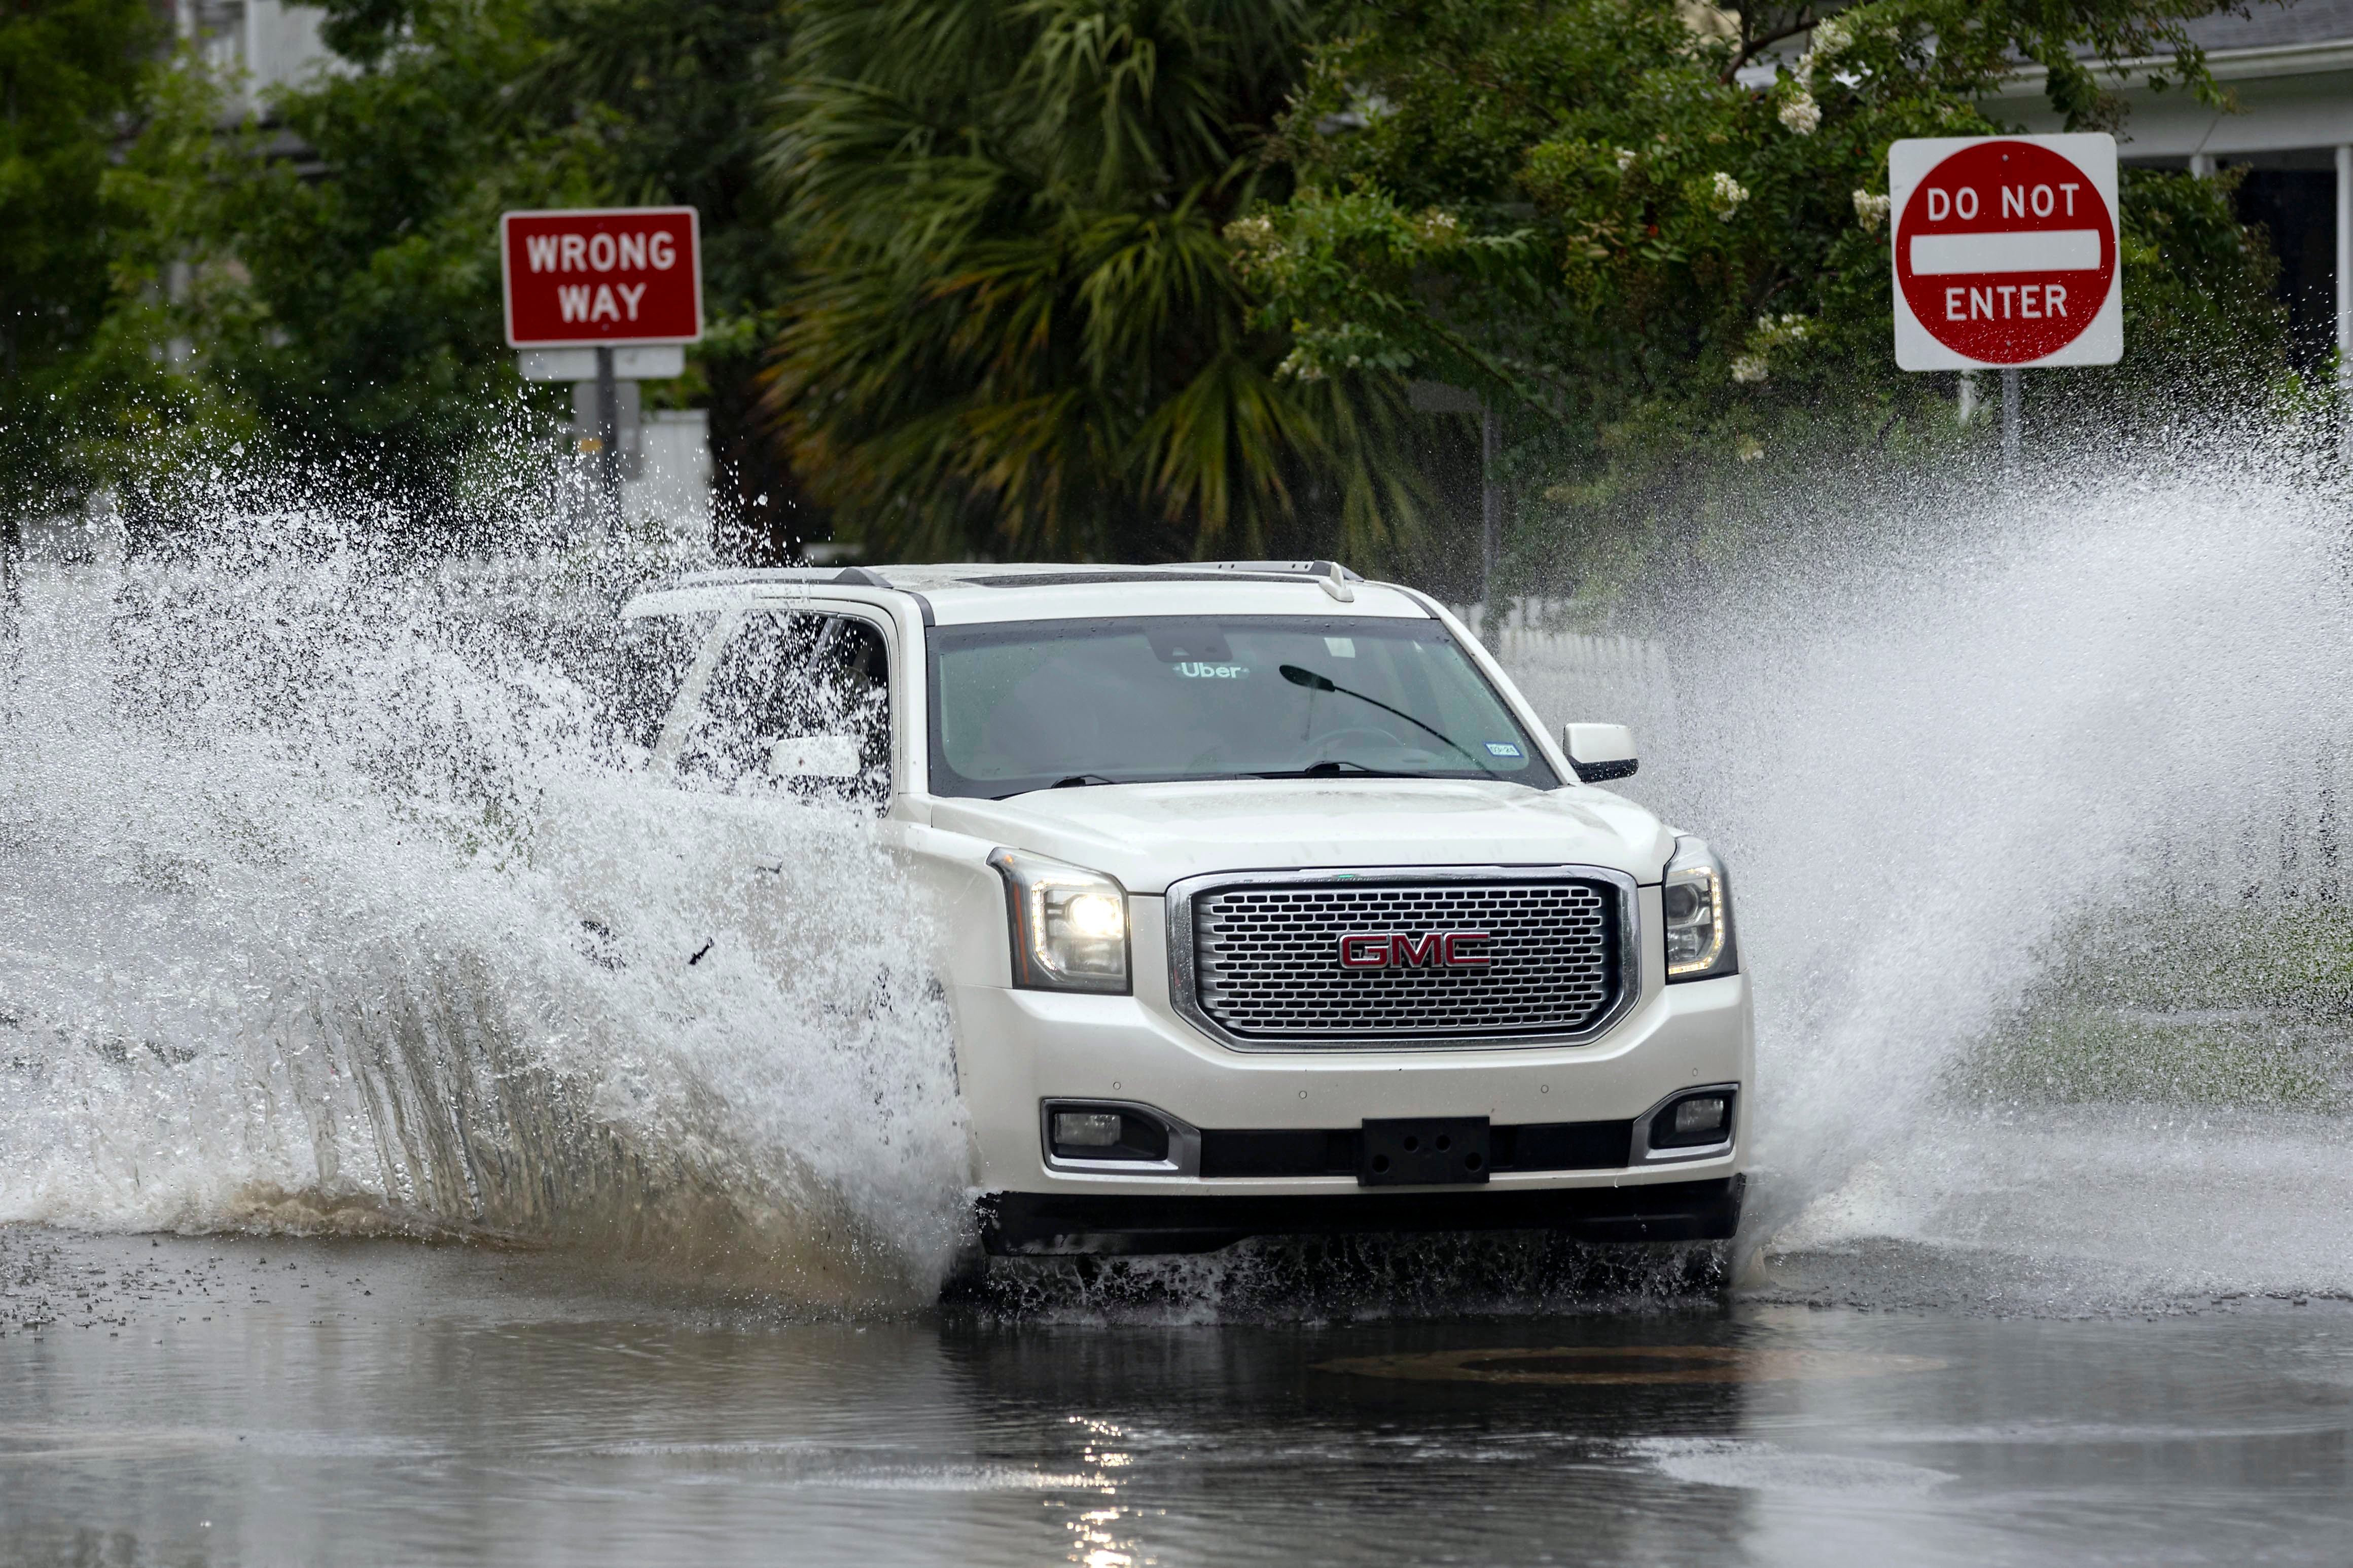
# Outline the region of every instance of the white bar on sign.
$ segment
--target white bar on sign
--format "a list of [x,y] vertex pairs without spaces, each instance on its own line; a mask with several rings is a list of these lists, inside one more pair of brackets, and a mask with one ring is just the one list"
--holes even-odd
[[[522,379],[533,381],[580,381],[592,379],[596,375],[596,351],[592,348],[522,350],[518,354]],[[683,348],[676,345],[618,346],[613,351],[617,380],[670,379],[684,374]]]
[[1915,276],[2084,270],[2097,269],[2101,260],[2100,232],[2091,229],[2020,231],[1912,236],[1911,269]]

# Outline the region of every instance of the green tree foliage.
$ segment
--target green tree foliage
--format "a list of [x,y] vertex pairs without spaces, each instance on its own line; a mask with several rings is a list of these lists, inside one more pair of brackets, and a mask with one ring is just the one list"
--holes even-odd
[[[1338,553],[1438,578],[1461,549],[1437,499],[1476,489],[1472,431],[1407,411],[1411,378],[1467,385],[1507,414],[1522,585],[1590,587],[1710,549],[1711,527],[1820,456],[1927,451],[1953,443],[1949,379],[1900,376],[1889,362],[1884,152],[1895,137],[1987,131],[1985,89],[2023,58],[2049,68],[2051,101],[2078,126],[2116,121],[2097,59],[2170,55],[2173,85],[2213,96],[2181,26],[2211,0],[1894,0],[1715,13],[1666,0],[328,0],[325,36],[341,63],[240,121],[236,90],[161,48],[144,0],[19,0],[0,16],[1,481],[9,515],[65,501],[77,485],[248,453],[320,466],[425,513],[450,510],[470,453],[528,406],[551,426],[563,392],[520,385],[499,324],[494,218],[506,206],[691,202],[702,211],[711,337],[667,399],[706,400],[738,511],[770,550],[821,532],[828,506],[880,553],[1179,557],[1212,553]],[[2112,418],[2163,390],[2247,396],[2279,365],[2266,249],[2232,217],[2229,183],[2128,171],[2124,192],[2128,346],[2124,372],[2040,377],[2074,409]]]
[[[760,113],[785,37],[781,11],[762,0],[330,0],[323,33],[340,65],[269,98],[266,119],[239,119],[236,83],[211,80],[186,57],[154,62],[140,120],[103,185],[123,221],[104,246],[111,273],[107,321],[72,373],[81,451],[136,503],[144,481],[231,455],[334,474],[337,494],[387,498],[418,520],[453,516],[470,456],[533,405],[550,424],[565,392],[521,384],[501,318],[496,221],[505,208],[686,202],[702,210],[712,342],[689,387],[734,409],[738,445],[758,392],[759,347],[783,272],[781,244],[754,166]],[[754,442],[747,482],[765,486],[765,444]]]
[[134,217],[111,244],[112,298],[105,328],[77,375],[79,432],[91,468],[121,494],[135,531],[166,527],[182,475],[311,472],[334,476],[331,493],[390,501],[414,520],[449,519],[465,456],[519,406],[516,371],[502,341],[494,232],[500,209],[591,196],[607,163],[593,129],[519,119],[509,85],[543,51],[526,1],[372,3],[331,6],[323,32],[343,66],[271,97],[266,121],[242,111],[243,83],[214,79],[188,54],[155,60],[146,110],[107,183],[111,199]]
[[220,263],[246,278],[256,331],[206,333],[209,368],[246,399],[287,453],[378,482],[390,493],[429,504],[445,492],[458,459],[515,389],[511,353],[503,347],[494,234],[500,210],[590,198],[609,165],[592,125],[518,123],[503,109],[508,86],[543,49],[525,5],[423,4],[331,9],[331,36],[355,68],[279,98],[277,118],[317,163],[312,169],[257,140],[243,178],[225,183],[213,212]]
[[691,205],[701,214],[707,330],[684,395],[707,403],[726,511],[754,553],[781,555],[796,541],[821,531],[825,521],[802,502],[801,486],[766,431],[760,409],[767,345],[778,324],[791,255],[770,188],[758,168],[772,100],[782,76],[790,12],[782,0],[547,0],[538,26],[550,46],[518,88],[522,100],[548,122],[597,124],[608,161],[602,184],[610,200],[629,205]]
[[[1950,438],[1950,378],[1904,376],[1892,363],[1885,155],[1896,138],[1994,132],[1978,105],[2017,58],[2050,62],[2052,100],[2079,125],[2115,115],[2076,51],[2123,57],[2176,49],[2175,82],[2211,91],[2179,21],[2211,7],[2181,0],[1868,0],[1824,18],[1812,7],[1757,11],[1716,32],[1694,28],[1680,7],[1638,0],[1427,0],[1357,12],[1313,57],[1279,139],[1300,188],[1227,229],[1265,326],[1294,333],[1290,374],[1308,380],[1366,365],[1469,385],[1512,413],[1523,530],[1515,575],[1524,585],[1599,591],[1668,548],[1705,551],[1710,516],[1740,510],[1746,487],[1788,482],[1790,464]],[[2123,193],[2128,378],[2099,380],[2112,412],[2137,391],[2200,374],[2227,359],[2251,391],[2279,363],[2265,247],[2232,217],[2226,184],[2136,171]]]
[[1312,384],[1274,376],[1286,346],[1280,329],[1253,328],[1220,231],[1242,205],[1288,190],[1263,142],[1291,92],[1311,21],[1301,0],[810,0],[798,25],[785,121],[771,154],[802,262],[779,347],[774,402],[797,468],[883,553],[1160,557],[1317,547],[1380,554],[1414,518],[1414,473],[1398,450],[1401,392],[1395,381],[1336,376]]
[[0,521],[11,529],[19,515],[47,509],[48,498],[72,482],[60,395],[95,336],[109,300],[108,250],[121,216],[100,198],[110,153],[122,123],[138,108],[147,59],[161,33],[146,0],[18,0],[0,12]]

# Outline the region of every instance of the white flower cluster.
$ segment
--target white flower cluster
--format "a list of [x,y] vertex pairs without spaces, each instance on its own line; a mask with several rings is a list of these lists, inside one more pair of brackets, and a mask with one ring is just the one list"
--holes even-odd
[[1730,368],[1732,379],[1737,384],[1755,384],[1769,379],[1769,353],[1776,348],[1806,341],[1814,323],[1807,318],[1795,313],[1782,313],[1778,319],[1769,314],[1758,315],[1746,346],[1748,352],[1734,358]]
[[1749,192],[1727,173],[1719,171],[1713,175],[1713,190],[1716,215],[1722,221],[1730,222],[1749,195]]
[[1302,383],[1311,383],[1324,380],[1325,373],[1314,357],[1296,346],[1277,366],[1272,374],[1275,380],[1294,379]]
[[1885,194],[1875,195],[1857,188],[1852,194],[1852,202],[1858,222],[1868,233],[1876,233],[1888,217],[1891,208],[1891,197]]
[[1249,278],[1271,272],[1285,260],[1287,253],[1271,221],[1264,215],[1251,215],[1229,222],[1222,235],[1234,250],[1233,264],[1239,275]]
[[1778,111],[1778,120],[1790,132],[1800,136],[1810,136],[1819,128],[1822,116],[1819,105],[1808,92],[1800,89],[1787,99]]
[[1426,210],[1417,221],[1417,233],[1425,245],[1442,246],[1460,238],[1461,221],[1453,215],[1437,207]]
[[1812,28],[1810,49],[1799,58],[1793,72],[1802,88],[1810,89],[1817,68],[1851,46],[1854,40],[1851,25],[1844,20],[1834,16],[1820,21]]
[[1226,226],[1225,236],[1230,243],[1254,247],[1264,245],[1273,238],[1273,226],[1270,219],[1263,216],[1253,215],[1236,219]]
[[1745,464],[1759,461],[1765,455],[1765,449],[1761,442],[1753,437],[1742,437],[1736,448],[1738,460]]
[[1615,161],[1617,168],[1621,174],[1629,171],[1637,159],[1637,154],[1632,149],[1620,148],[1615,150]]
[[[1790,75],[1798,79],[1798,96],[1811,101],[1814,89],[1814,73],[1835,54],[1842,54],[1854,40],[1854,28],[1838,16],[1825,16],[1814,26],[1812,44],[1790,68]],[[1788,124],[1788,110],[1781,110],[1781,124]],[[1810,137],[1815,127],[1808,127],[1798,134]],[[1794,123],[1789,130],[1798,130]]]

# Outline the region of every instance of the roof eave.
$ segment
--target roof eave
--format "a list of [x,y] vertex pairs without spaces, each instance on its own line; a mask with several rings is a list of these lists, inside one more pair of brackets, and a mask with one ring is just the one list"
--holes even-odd
[[[2211,52],[2205,57],[2209,73],[2217,82],[2317,74],[2353,69],[2353,37]],[[2094,66],[2093,73],[2105,88],[2130,89],[2153,70],[2170,68],[2176,58],[2168,54]],[[2048,73],[2042,66],[2025,66],[2011,73],[1984,97],[1989,101],[2040,98],[2045,94]]]

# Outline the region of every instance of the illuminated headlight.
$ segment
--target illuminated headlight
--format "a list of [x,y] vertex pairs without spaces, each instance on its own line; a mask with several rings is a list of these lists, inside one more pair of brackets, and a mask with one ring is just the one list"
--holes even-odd
[[999,847],[988,858],[1005,879],[1010,916],[1013,984],[1021,988],[1123,994],[1130,990],[1126,894],[1119,883],[1107,876],[1030,853]]
[[1738,966],[1728,888],[1722,864],[1699,838],[1678,838],[1675,852],[1664,871],[1662,891],[1667,979],[1670,983],[1702,979],[1736,973]]

